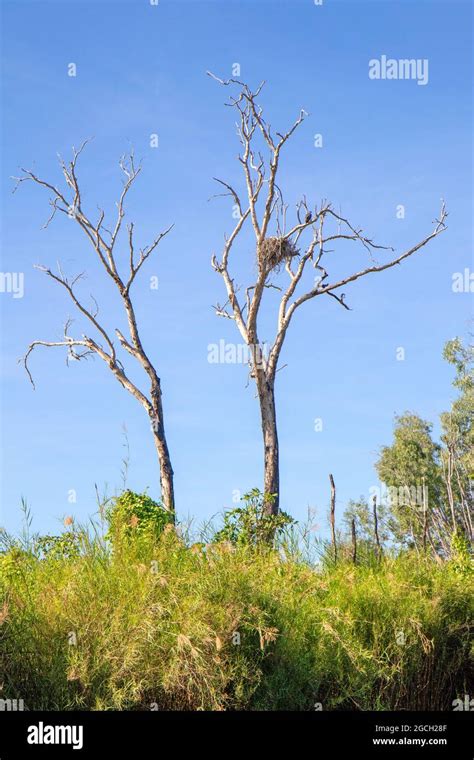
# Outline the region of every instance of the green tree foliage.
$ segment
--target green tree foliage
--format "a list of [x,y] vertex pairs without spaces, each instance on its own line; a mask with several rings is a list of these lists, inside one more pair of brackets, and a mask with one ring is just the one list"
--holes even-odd
[[423,538],[425,514],[439,508],[441,493],[441,482],[439,462],[440,458],[440,447],[431,438],[432,425],[415,414],[407,412],[396,417],[393,444],[382,448],[376,467],[379,476],[389,489],[389,502],[391,514],[390,526],[396,540],[403,544],[414,545],[421,545]]
[[473,375],[474,353],[473,346],[464,346],[458,337],[446,343],[444,350],[444,358],[455,367],[456,375],[453,384],[460,394],[452,403],[450,411],[441,414],[442,433],[441,438],[443,445],[441,453],[442,476],[450,511],[454,532],[461,530],[468,539],[472,539],[473,533],[472,517],[474,504],[472,485],[474,477],[474,379]]
[[459,392],[449,411],[441,414],[440,419],[442,432],[439,444],[431,436],[432,425],[415,414],[408,412],[396,418],[393,444],[382,448],[376,467],[380,479],[388,486],[391,517],[389,523],[395,539],[402,544],[419,547],[429,545],[435,551],[445,556],[456,554],[458,545],[454,539],[460,534],[470,543],[473,535],[473,504],[472,481],[474,474],[474,436],[473,419],[474,405],[473,346],[464,346],[458,337],[445,344],[443,356],[457,370],[453,384]]
[[[358,500],[350,500],[343,514],[343,535],[340,541],[340,548],[344,557],[350,557],[352,553],[352,519],[355,524],[358,562],[363,564],[370,563],[376,558],[377,552],[373,511],[373,501],[371,505],[362,495]],[[382,546],[390,539],[389,522],[390,515],[387,504],[377,502],[377,510],[379,539]]]

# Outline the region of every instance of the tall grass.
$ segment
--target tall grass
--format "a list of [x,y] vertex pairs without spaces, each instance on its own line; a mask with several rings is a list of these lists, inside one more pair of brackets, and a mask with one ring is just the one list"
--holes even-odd
[[170,526],[160,537],[141,542],[123,541],[112,552],[98,533],[76,529],[81,551],[68,557],[12,546],[0,558],[0,697],[23,699],[29,709],[299,710],[370,709],[451,709],[452,700],[472,691],[472,642],[473,597],[472,576],[458,572],[449,562],[442,564],[408,554],[357,567],[348,562],[314,568],[296,552],[233,546],[227,542],[189,545]]

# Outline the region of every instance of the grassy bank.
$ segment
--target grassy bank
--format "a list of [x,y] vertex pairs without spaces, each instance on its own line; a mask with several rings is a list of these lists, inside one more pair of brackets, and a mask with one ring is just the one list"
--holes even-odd
[[136,543],[124,541],[111,553],[102,539],[81,535],[80,550],[43,553],[13,549],[0,555],[0,697],[23,699],[29,709],[278,709],[436,709],[451,709],[452,700],[472,691],[470,656],[473,610],[472,577],[448,562],[441,564],[409,554],[355,567],[350,561],[317,569],[288,553],[234,546],[228,542],[188,545],[169,527],[159,538]]

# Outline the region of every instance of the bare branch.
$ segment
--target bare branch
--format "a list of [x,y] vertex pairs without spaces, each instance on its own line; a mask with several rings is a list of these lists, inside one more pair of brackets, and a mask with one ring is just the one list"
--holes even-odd
[[229,196],[229,195],[233,197],[238,208],[240,216],[243,216],[242,205],[240,199],[238,195],[234,189],[227,183],[215,177],[213,179],[220,184],[227,188],[228,192],[215,195],[212,197],[220,197]]
[[349,306],[345,303],[345,294],[343,293],[339,296],[329,291],[326,293],[336,300],[347,310],[351,310]]
[[[257,319],[262,297],[271,273],[260,261],[258,249],[265,239],[271,218],[277,213],[277,227],[283,240],[292,240],[295,246],[306,229],[311,228],[313,234],[308,246],[295,267],[289,259],[284,265],[291,282],[282,296],[279,309],[277,333],[268,364],[269,373],[274,378],[280,352],[289,323],[295,310],[305,301],[323,293],[330,296],[347,310],[351,310],[345,301],[345,294],[339,295],[333,291],[372,272],[379,272],[394,266],[417,251],[445,229],[446,212],[444,202],[433,232],[422,241],[385,264],[375,262],[371,254],[376,250],[394,250],[390,246],[380,245],[355,226],[344,216],[333,209],[330,203],[322,201],[319,209],[311,208],[304,196],[297,206],[297,222],[286,232],[281,233],[280,215],[287,214],[281,191],[276,182],[279,165],[280,151],[307,115],[304,109],[286,132],[277,132],[278,142],[273,138],[270,126],[264,119],[261,107],[255,101],[262,88],[263,82],[254,93],[248,85],[234,78],[224,80],[207,71],[210,77],[227,87],[234,85],[240,89],[239,96],[230,99],[229,105],[237,108],[239,115],[238,133],[244,150],[239,159],[245,176],[249,206],[243,215],[241,199],[232,185],[224,180],[216,179],[228,191],[222,195],[231,195],[242,215],[225,245],[221,263],[212,257],[212,267],[223,276],[233,313],[242,335],[252,344],[258,343]],[[254,284],[246,288],[247,321],[243,321],[243,313],[236,297],[232,279],[228,270],[229,252],[243,225],[244,215],[250,213],[257,243],[258,278]],[[360,243],[371,257],[372,265],[331,284],[327,282],[329,275],[321,263],[324,254],[329,252],[327,242],[345,240]],[[307,292],[299,296],[290,304],[309,260],[322,274],[317,284]],[[270,152],[267,181],[265,178],[265,165],[263,159],[257,165],[252,144],[255,138],[255,130],[259,131]],[[259,220],[257,210],[257,199],[264,182],[268,185],[263,211]],[[325,219],[332,219],[338,224],[335,231],[324,234]],[[228,312],[218,308],[219,315],[232,318]],[[254,172],[256,181],[251,177]]]
[[440,218],[435,220],[436,223],[433,232],[418,243],[399,256],[384,264],[368,267],[360,271],[342,279],[335,283],[325,286],[322,290],[318,286],[302,296],[293,303],[294,309],[310,298],[325,292],[330,292],[371,273],[383,271],[401,263],[405,259],[412,255],[423,247],[431,240],[436,237],[447,228],[445,222],[448,215],[443,200],[440,214]]
[[103,337],[110,349],[112,359],[115,360],[115,349],[113,344],[104,327],[97,321],[96,316],[80,302],[73,290],[75,284],[84,277],[84,273],[78,274],[70,283],[62,273],[60,265],[58,265],[59,271],[59,276],[55,274],[47,267],[40,265],[36,265],[35,268],[43,272],[49,277],[65,288],[77,308],[93,325]]
[[[36,388],[28,363],[30,355],[37,346],[54,347],[66,347],[68,350],[66,362],[68,363],[69,359],[78,360],[85,358],[94,353],[93,344],[85,335],[82,340],[73,338],[67,333],[73,320],[69,319],[65,322],[64,331],[64,340],[60,341],[50,341],[34,340],[28,347],[26,353],[19,361],[23,364],[29,379],[34,389]],[[83,347],[84,350],[78,352],[74,350],[77,347]]]
[[136,276],[143,265],[157,247],[161,241],[173,228],[175,224],[172,224],[164,231],[158,235],[152,243],[152,244],[140,250],[140,254],[137,264],[134,263],[134,255],[132,235],[133,235],[133,223],[129,228],[130,263],[130,275],[125,287],[124,293],[128,294],[128,292]]

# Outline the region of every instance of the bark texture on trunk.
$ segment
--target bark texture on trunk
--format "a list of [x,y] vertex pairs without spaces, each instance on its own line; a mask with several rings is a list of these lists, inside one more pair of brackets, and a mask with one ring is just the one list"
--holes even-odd
[[174,513],[175,509],[174,488],[174,476],[167,442],[165,434],[161,393],[160,387],[158,382],[158,386],[152,390],[153,404],[152,430],[159,463],[161,495],[164,508],[169,511]]
[[274,383],[267,378],[262,369],[257,376],[257,386],[261,415],[261,419],[264,447],[264,494],[273,494],[275,499],[267,504],[267,513],[276,515],[279,511],[280,496],[279,471],[279,451],[274,390]]
[[159,462],[160,476],[160,484],[163,506],[166,510],[174,513],[175,506],[174,493],[173,470],[171,464],[167,443],[163,435],[159,433],[154,432],[154,440]]
[[161,382],[157,372],[144,350],[138,330],[134,308],[127,290],[123,294],[125,308],[127,315],[132,343],[131,352],[140,363],[150,379],[150,400],[147,409],[152,422],[152,429],[159,462],[161,495],[164,508],[170,512],[175,512],[173,472],[165,431],[162,399]]

